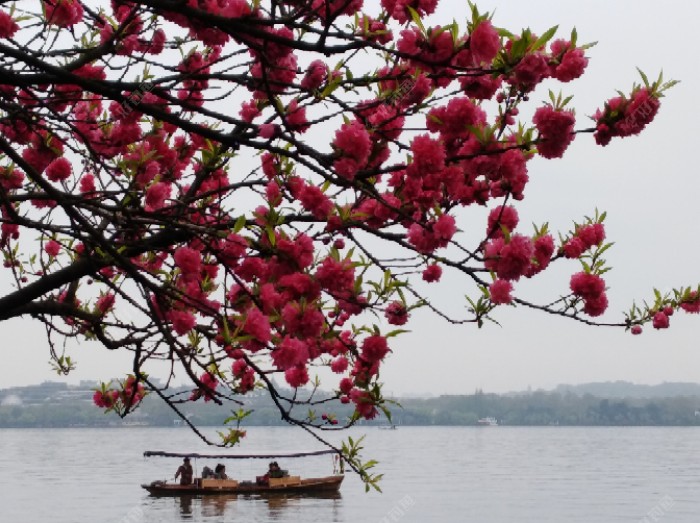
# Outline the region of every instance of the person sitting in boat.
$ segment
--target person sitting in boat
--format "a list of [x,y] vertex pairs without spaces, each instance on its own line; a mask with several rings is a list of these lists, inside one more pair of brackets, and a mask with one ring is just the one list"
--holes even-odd
[[180,485],[188,485],[192,484],[193,474],[193,469],[190,463],[190,459],[188,457],[184,457],[183,463],[177,470],[175,476],[176,481],[180,476]]
[[285,476],[284,472],[280,467],[276,461],[269,464],[268,477],[271,478],[280,478]]
[[202,479],[212,478],[216,477],[214,472],[210,467],[206,466],[204,466],[202,470]]
[[225,469],[225,465],[219,463],[215,468],[214,478],[219,479],[228,479],[228,477],[226,474]]

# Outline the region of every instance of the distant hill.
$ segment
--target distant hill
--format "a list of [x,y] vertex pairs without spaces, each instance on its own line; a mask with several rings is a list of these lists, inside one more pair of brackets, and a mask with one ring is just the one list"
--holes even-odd
[[562,394],[569,392],[581,396],[588,394],[601,398],[638,398],[642,399],[657,398],[669,398],[683,396],[700,397],[700,384],[696,383],[664,383],[656,385],[650,385],[636,384],[624,381],[617,381],[613,382],[598,382],[575,385],[560,384],[553,391]]
[[[667,383],[653,386],[619,382],[561,385],[552,391],[540,390],[498,395],[478,390],[469,395],[446,395],[429,398],[396,398],[401,406],[393,406],[392,422],[398,425],[478,425],[481,418],[495,417],[500,425],[543,426],[553,425],[586,426],[700,426],[700,383]],[[88,381],[78,386],[46,382],[38,385],[0,390],[0,427],[75,427],[170,426],[183,424],[173,411],[155,394],[147,396],[136,411],[123,420],[115,415],[104,415],[101,409],[94,406],[92,399],[94,384]],[[230,400],[224,409],[203,401],[181,405],[182,414],[196,426],[221,426],[224,418],[241,408],[253,412],[244,422],[245,426],[286,424],[267,393],[258,391],[246,396],[242,405]],[[316,415],[326,412],[335,413],[341,421],[350,416],[353,407],[333,400],[323,403]],[[295,414],[302,417],[307,413],[308,405],[295,406]],[[386,425],[387,421],[382,415],[366,425]],[[184,399],[191,392],[184,387],[169,392],[178,392]],[[330,400],[329,393],[317,392],[317,399]]]

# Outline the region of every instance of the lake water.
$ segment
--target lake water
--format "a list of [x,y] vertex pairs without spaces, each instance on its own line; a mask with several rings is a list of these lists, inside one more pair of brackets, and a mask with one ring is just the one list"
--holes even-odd
[[[150,497],[139,485],[157,479],[171,479],[180,460],[159,458],[143,459],[143,450],[207,451],[203,444],[187,429],[128,428],[114,429],[0,430],[0,522],[102,523],[173,522],[346,522],[350,523],[473,522],[605,522],[700,522],[700,428],[625,427],[621,428],[521,427],[401,427],[396,431],[361,427],[342,434],[356,437],[365,433],[365,457],[378,459],[384,493],[365,493],[362,483],[349,472],[337,497],[216,497],[187,499]],[[240,452],[310,450],[318,448],[310,437],[298,429],[284,427],[266,428],[252,427]],[[327,475],[333,470],[329,456],[279,461],[295,475]],[[264,472],[267,461],[228,462],[227,473],[247,480]],[[199,461],[197,467],[216,464]]]

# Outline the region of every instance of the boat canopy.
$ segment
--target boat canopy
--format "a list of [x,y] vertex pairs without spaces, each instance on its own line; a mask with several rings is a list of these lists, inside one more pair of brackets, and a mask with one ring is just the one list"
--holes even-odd
[[170,457],[202,459],[258,459],[293,458],[320,455],[335,454],[339,453],[335,450],[328,449],[315,451],[266,454],[210,454],[178,452],[154,451],[144,451],[144,457]]

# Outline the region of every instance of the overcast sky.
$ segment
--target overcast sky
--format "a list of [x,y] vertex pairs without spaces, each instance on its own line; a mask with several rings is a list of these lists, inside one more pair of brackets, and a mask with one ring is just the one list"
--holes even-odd
[[[662,101],[661,110],[653,124],[638,137],[614,140],[607,148],[596,146],[591,135],[578,135],[564,160],[533,160],[529,165],[531,180],[518,207],[522,224],[549,222],[552,230],[566,232],[576,221],[598,209],[608,211],[607,237],[616,243],[606,256],[614,270],[606,275],[610,305],[604,321],[620,321],[632,302],[651,298],[653,286],[663,290],[700,281],[697,196],[700,192],[700,181],[694,164],[697,108],[695,93],[698,85],[696,25],[700,9],[694,2],[679,2],[621,1],[554,2],[532,0],[528,2],[479,1],[480,10],[496,10],[494,24],[514,32],[527,25],[538,35],[557,23],[563,38],[576,26],[580,43],[595,41],[599,44],[588,52],[591,60],[585,77],[561,87],[564,94],[573,94],[579,128],[589,127],[589,116],[619,89],[626,92],[638,80],[637,66],[654,78],[663,67],[665,78],[682,80]],[[415,314],[411,332],[393,341],[394,352],[381,373],[388,393],[471,393],[477,388],[492,392],[553,387],[560,383],[618,380],[652,384],[668,381],[700,381],[700,353],[696,334],[700,328],[700,317],[680,313],[672,317],[670,330],[656,333],[650,326],[637,338],[621,329],[585,327],[573,322],[520,309],[505,308],[495,314],[502,326],[488,325],[479,331],[472,325],[452,326],[426,313]],[[58,379],[48,365],[48,352],[40,324],[27,319],[0,323],[4,358],[0,366],[0,388]],[[129,357],[109,353],[97,346],[83,345],[71,353],[80,366],[68,380],[112,378],[129,372]],[[556,297],[577,267],[571,262],[544,278],[517,286],[527,296]],[[442,8],[428,23],[432,25],[450,23],[454,16],[463,28],[467,2],[442,0]],[[446,279],[437,290],[441,303],[458,313],[463,308],[461,282]],[[531,96],[532,101],[546,100],[546,88]]]

